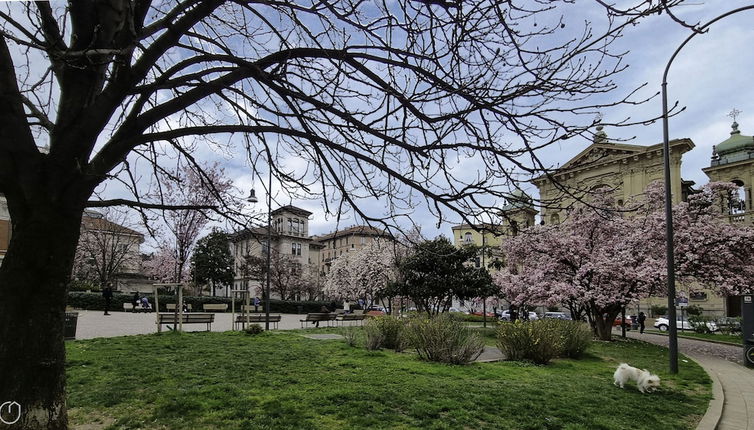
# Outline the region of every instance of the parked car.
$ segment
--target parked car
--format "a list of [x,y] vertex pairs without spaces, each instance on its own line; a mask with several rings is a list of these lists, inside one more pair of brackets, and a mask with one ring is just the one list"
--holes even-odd
[[[505,321],[510,321],[510,312],[509,310],[505,310],[503,311],[499,311],[499,319]],[[539,319],[538,315],[534,312],[529,312],[528,314],[530,322],[531,321],[537,320]]]
[[[669,320],[666,315],[655,319],[654,327],[664,332],[669,330]],[[686,317],[677,316],[676,319],[677,328],[685,330],[693,330],[693,327]],[[718,329],[717,325],[712,321],[705,323],[710,331],[713,332],[717,331]]]
[[570,316],[563,312],[545,312],[543,316],[541,317],[544,319],[558,319],[569,320],[573,319]]
[[[626,328],[626,330],[631,330],[632,324],[632,320],[631,316],[626,316],[625,322]],[[619,315],[618,317],[616,317],[613,323],[614,328],[615,327],[620,327],[621,325],[622,319]]]

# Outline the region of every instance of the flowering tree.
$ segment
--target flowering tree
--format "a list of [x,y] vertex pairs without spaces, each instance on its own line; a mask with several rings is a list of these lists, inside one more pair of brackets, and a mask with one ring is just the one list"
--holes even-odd
[[[233,200],[227,195],[232,187],[232,182],[224,177],[224,170],[216,164],[202,167],[201,173],[190,166],[186,166],[171,173],[164,172],[163,176],[170,176],[172,180],[162,181],[160,186],[152,193],[172,207],[194,207],[202,205],[215,205],[222,199]],[[168,268],[158,270],[172,270],[172,276],[167,276],[169,282],[180,282],[188,279],[188,262],[199,235],[210,220],[210,216],[205,211],[199,210],[182,209],[162,212],[163,227],[157,230],[157,237],[160,244],[160,253],[172,253],[172,259],[161,258],[163,262],[171,264]]]
[[[628,303],[657,294],[666,294],[665,226],[662,208],[663,191],[661,184],[652,184],[641,198],[626,208],[616,208],[609,193],[598,191],[591,204],[576,207],[567,220],[555,226],[536,226],[507,241],[504,247],[508,268],[495,276],[495,281],[506,299],[517,305],[529,303],[564,304],[574,313],[583,307],[596,335],[603,339],[610,339],[613,320]],[[694,285],[703,284],[722,294],[743,292],[751,289],[754,272],[750,264],[754,255],[751,245],[754,234],[752,228],[741,228],[724,222],[720,217],[720,207],[728,207],[722,200],[727,198],[730,185],[713,183],[674,208],[676,277],[678,282]]]
[[333,263],[325,281],[324,290],[325,294],[334,298],[347,299],[363,298],[369,304],[373,303],[376,298],[382,295],[389,282],[396,278],[395,256],[392,244],[380,241],[372,241],[369,245],[355,252],[349,252],[337,258]]

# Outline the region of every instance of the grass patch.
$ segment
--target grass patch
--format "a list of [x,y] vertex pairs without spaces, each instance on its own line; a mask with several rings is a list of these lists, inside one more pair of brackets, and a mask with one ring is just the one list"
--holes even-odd
[[[343,340],[319,341],[301,337],[299,332],[278,332],[249,336],[238,332],[169,333],[67,342],[68,403],[72,425],[96,422],[112,423],[107,428],[130,429],[319,429],[348,428],[425,429],[490,428],[521,429],[611,429],[634,428],[692,429],[705,412],[710,396],[710,381],[702,369],[692,362],[681,362],[679,375],[668,375],[666,349],[636,341],[596,342],[582,360],[554,360],[548,367],[511,362],[488,363],[459,366],[422,362],[416,355],[349,347]],[[632,386],[622,391],[611,384],[615,366],[622,361],[657,372],[664,381],[660,392],[644,396]],[[341,331],[331,328],[317,333]]]
[[[719,341],[733,344],[741,346],[743,342],[742,334],[734,335],[719,333],[697,333],[689,330],[681,331],[680,329],[677,331],[678,337],[683,337],[697,339]],[[668,335],[668,332],[661,332],[658,330],[645,330],[646,333]]]

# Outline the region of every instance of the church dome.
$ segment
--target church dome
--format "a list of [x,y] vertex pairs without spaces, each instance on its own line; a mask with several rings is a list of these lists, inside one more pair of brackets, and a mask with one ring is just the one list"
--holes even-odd
[[732,126],[731,137],[716,146],[716,151],[719,156],[724,156],[741,152],[745,153],[749,151],[754,151],[754,137],[742,135],[738,128],[738,122],[733,122]]

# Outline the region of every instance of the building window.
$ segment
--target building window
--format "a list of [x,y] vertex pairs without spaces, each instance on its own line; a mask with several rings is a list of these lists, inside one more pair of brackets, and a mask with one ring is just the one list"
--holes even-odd
[[691,301],[706,301],[707,299],[707,293],[705,292],[691,292],[689,296]]
[[[265,240],[264,239],[261,243],[262,250],[262,254],[266,255],[269,251],[269,243]],[[248,252],[247,253],[248,255]]]
[[735,180],[731,181],[737,186],[737,189],[731,192],[730,198],[729,200],[730,214],[741,214],[745,212],[747,207],[745,186],[743,182],[739,180]]
[[301,244],[299,243],[292,243],[292,255],[301,256]]
[[468,232],[466,233],[465,234],[463,240],[464,243],[472,243],[473,239],[472,237],[472,233]]

